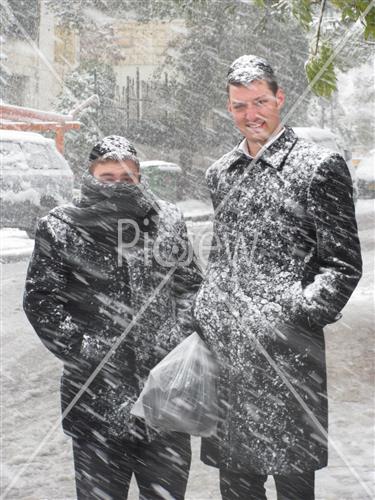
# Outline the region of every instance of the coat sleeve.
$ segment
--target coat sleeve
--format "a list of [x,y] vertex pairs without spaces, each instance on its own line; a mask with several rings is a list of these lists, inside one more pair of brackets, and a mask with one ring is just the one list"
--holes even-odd
[[174,273],[174,292],[176,303],[177,322],[182,329],[185,337],[194,331],[195,327],[192,310],[194,301],[202,280],[202,272],[189,239],[185,222],[182,215],[175,227],[178,241],[178,246],[180,250],[178,254],[178,259],[176,263],[176,269]]
[[306,314],[311,325],[323,326],[337,320],[341,317],[340,312],[346,304],[360,279],[362,272],[362,261],[354,207],[352,182],[348,168],[342,157],[338,155],[332,155],[317,168],[310,185],[308,202],[316,233],[316,266],[317,272],[312,283],[303,288],[294,290],[295,297],[291,301],[297,309],[302,307],[302,312]]
[[52,353],[65,362],[71,361],[75,353],[79,351],[82,340],[82,334],[70,315],[66,310],[65,305],[69,299],[67,291],[67,286],[70,272],[63,259],[63,251],[56,238],[47,216],[39,221],[35,238],[35,245],[27,273],[23,305],[25,313],[36,332],[44,344]]
[[213,164],[207,171],[205,177],[207,186],[209,189],[212,202],[214,209],[215,211],[217,207],[219,202],[218,200],[217,193],[219,177],[218,170],[216,166],[216,164]]

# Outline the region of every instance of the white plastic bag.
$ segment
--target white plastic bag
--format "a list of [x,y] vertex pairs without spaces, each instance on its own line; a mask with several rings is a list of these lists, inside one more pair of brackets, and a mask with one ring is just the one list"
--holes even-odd
[[215,433],[218,415],[216,388],[216,382],[217,368],[213,356],[197,333],[193,333],[173,350],[157,365],[151,371],[143,390],[130,413],[145,420],[146,424],[156,429],[167,431],[176,431],[198,436],[208,436]]

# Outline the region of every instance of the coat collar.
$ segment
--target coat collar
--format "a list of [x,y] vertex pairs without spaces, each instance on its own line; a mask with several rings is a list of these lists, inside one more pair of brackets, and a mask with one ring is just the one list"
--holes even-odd
[[285,127],[285,132],[264,151],[260,157],[261,160],[271,166],[277,170],[281,170],[288,156],[295,145],[297,141],[297,137],[294,132],[290,127]]
[[[286,125],[284,133],[273,142],[261,155],[258,159],[277,170],[281,170],[289,154],[297,142],[297,137],[293,130]],[[232,152],[232,156],[229,168],[231,169],[244,162],[248,163],[252,160],[237,146]]]

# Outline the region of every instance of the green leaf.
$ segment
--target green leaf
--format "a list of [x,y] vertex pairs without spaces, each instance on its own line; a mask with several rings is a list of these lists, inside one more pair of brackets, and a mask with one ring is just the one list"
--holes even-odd
[[366,41],[370,39],[375,39],[375,25],[373,25],[367,24],[365,28],[364,35],[364,37]]
[[375,38],[375,7],[373,7],[366,16],[365,19],[365,27],[364,36],[365,40],[367,40],[371,38]]
[[[372,0],[331,0],[333,5],[341,12],[341,19],[344,23],[357,21],[360,16],[364,13],[369,6]],[[373,25],[375,25],[375,6],[370,9],[370,10],[367,14],[364,21],[365,28],[364,33],[364,38],[367,39],[374,36],[373,33]]]
[[313,92],[317,95],[323,97],[330,97],[337,88],[336,83],[337,79],[336,78],[333,60],[329,61],[333,53],[333,49],[327,44],[323,44],[316,55],[312,55],[307,62],[305,68],[308,80],[312,87]]
[[304,29],[308,30],[310,27],[313,19],[312,14],[312,6],[310,0],[293,0],[292,5],[292,14],[300,23]]
[[254,0],[254,3],[257,7],[264,8],[266,7],[265,2],[264,0]]

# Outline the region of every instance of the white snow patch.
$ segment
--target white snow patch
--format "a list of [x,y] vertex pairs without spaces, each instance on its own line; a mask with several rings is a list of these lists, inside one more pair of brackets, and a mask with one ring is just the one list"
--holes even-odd
[[196,199],[186,199],[188,200],[178,201],[176,204],[183,214],[185,218],[192,219],[199,217],[200,218],[206,217],[209,218],[213,215],[213,208],[204,202],[200,200]]
[[[26,132],[10,130],[0,130],[0,141],[8,141],[27,142],[31,142],[35,143],[36,142],[45,144],[46,143],[55,142],[51,139],[49,139],[39,134],[31,132]],[[25,110],[30,109],[28,108],[24,108]]]
[[93,7],[87,7],[84,9],[84,13],[87,18],[91,20],[98,26],[103,26],[107,24],[112,23],[116,20],[112,17],[107,15],[102,11]]
[[158,160],[150,160],[146,161],[141,161],[140,163],[141,171],[146,170],[146,173],[151,168],[156,169],[159,171],[163,171],[168,172],[170,171],[175,172],[182,173],[182,169],[176,164],[175,163]]
[[26,256],[30,255],[33,249],[34,245],[34,241],[27,236],[26,232],[19,229],[9,228],[4,228],[0,230],[0,256],[1,258],[13,256]]
[[358,166],[356,171],[357,173],[357,178],[362,180],[375,182],[375,154],[373,154],[361,161]]
[[375,217],[375,199],[358,199],[357,204],[356,202],[355,210],[357,217],[371,214]]
[[40,206],[40,193],[36,190],[32,188],[29,188],[22,191],[17,192],[9,191],[0,191],[0,195],[2,202],[11,203],[23,203],[27,201],[31,202],[33,205]]

